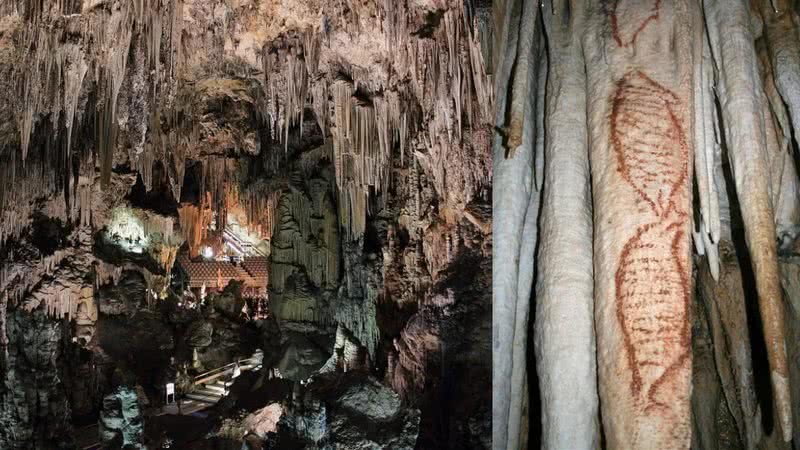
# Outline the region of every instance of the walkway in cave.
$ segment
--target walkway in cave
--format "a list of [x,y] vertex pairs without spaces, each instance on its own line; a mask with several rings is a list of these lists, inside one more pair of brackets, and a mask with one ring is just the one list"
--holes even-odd
[[194,384],[198,388],[185,396],[187,400],[180,400],[178,404],[167,405],[162,410],[161,414],[177,414],[188,415],[207,408],[215,404],[228,393],[228,388],[233,384],[233,380],[246,370],[260,370],[264,354],[259,350],[251,358],[240,360],[218,368],[200,374],[194,378]]
[[[227,394],[229,388],[240,374],[247,371],[258,371],[262,368],[263,353],[258,349],[252,357],[234,362],[202,373],[194,377],[194,384],[198,389],[185,395],[186,399],[179,399],[178,402],[167,405],[149,415],[154,416],[167,415],[192,415],[213,406]],[[94,424],[75,430],[77,448],[83,450],[93,450],[101,448],[101,440],[99,434],[99,424]]]

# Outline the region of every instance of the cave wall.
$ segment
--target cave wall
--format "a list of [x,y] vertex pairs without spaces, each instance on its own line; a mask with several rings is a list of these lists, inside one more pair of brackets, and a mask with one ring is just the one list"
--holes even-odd
[[334,200],[332,177],[329,167],[317,176],[304,177],[302,172],[297,172],[290,183],[288,191],[281,193],[276,212],[276,221],[271,241],[270,279],[270,301],[271,309],[279,320],[318,322],[322,325],[332,323],[332,315],[328,305],[330,297],[335,295],[339,284],[341,259],[338,222]]
[[41,310],[32,314],[16,311],[7,316],[6,335],[8,339],[7,357],[0,396],[2,403],[0,410],[0,422],[2,426],[0,434],[0,445],[7,449],[71,448],[72,439],[71,414],[68,385],[64,377],[65,339],[68,334],[64,331],[64,323],[51,320]]

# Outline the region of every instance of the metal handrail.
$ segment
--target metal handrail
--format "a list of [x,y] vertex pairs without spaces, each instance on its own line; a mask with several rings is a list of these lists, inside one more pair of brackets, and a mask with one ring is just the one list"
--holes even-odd
[[[208,381],[223,375],[229,370],[233,369],[237,365],[241,365],[248,362],[257,362],[257,358],[253,356],[252,357],[236,361],[220,367],[215,369],[213,369],[198,375],[193,378],[193,385],[202,384]],[[214,375],[210,374],[214,373]]]

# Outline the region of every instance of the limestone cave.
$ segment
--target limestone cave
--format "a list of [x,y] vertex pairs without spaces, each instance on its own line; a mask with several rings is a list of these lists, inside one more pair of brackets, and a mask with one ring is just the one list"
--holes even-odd
[[491,298],[491,144],[494,120],[492,3],[481,0],[0,0],[0,449],[490,449],[492,437]]

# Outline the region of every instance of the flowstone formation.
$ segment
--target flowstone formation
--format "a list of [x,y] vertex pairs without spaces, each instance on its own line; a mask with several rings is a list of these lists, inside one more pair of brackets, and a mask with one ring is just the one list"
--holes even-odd
[[796,1],[690,1],[530,2],[510,0],[495,3],[495,44],[493,56],[497,101],[494,142],[494,214],[506,220],[492,222],[495,241],[493,273],[494,369],[493,446],[498,449],[542,448],[790,448],[798,445],[797,372],[791,356],[797,311],[791,304],[796,283],[791,273],[800,223],[800,197],[797,168],[800,107],[800,31]]
[[[224,397],[232,380],[206,380],[204,374],[220,367],[239,367],[241,389],[326,378],[316,386],[335,386],[339,376],[351,379],[354,391],[313,394],[331,403],[335,397],[391,399],[392,418],[351,411],[330,424],[352,445],[416,448],[486,448],[490,416],[488,261],[491,255],[491,125],[494,106],[491,68],[493,32],[489,2],[453,0],[398,1],[242,0],[13,0],[0,5],[0,321],[3,369],[9,378],[23,370],[10,320],[29,316],[59,329],[63,336],[51,345],[60,382],[69,394],[48,393],[47,408],[19,401],[0,407],[0,415],[16,431],[0,435],[0,448],[35,448],[100,440],[96,426],[106,397],[118,388],[136,391],[145,432],[133,445],[191,442],[194,447],[243,437],[222,433],[229,410],[206,405],[209,419],[192,430],[210,430],[206,437],[185,433],[192,405],[165,420],[160,413],[169,409],[165,386],[174,383],[178,396]],[[259,416],[272,423],[278,412],[264,409],[274,402],[295,415],[306,399],[269,397],[268,403],[251,405],[247,441],[275,445],[270,433],[322,447],[327,444],[294,431],[256,423]],[[359,435],[373,423],[385,425],[385,436]],[[61,414],[51,420],[28,419],[45,410]],[[128,442],[129,432],[117,427],[107,432]],[[259,364],[242,365],[259,349]],[[11,396],[15,381],[0,390],[0,395]],[[451,385],[445,378],[465,374]],[[18,382],[34,384],[34,375]]]
[[120,387],[103,399],[103,409],[100,416],[100,435],[104,446],[108,448],[143,449],[147,448],[143,445],[143,434],[144,430],[139,403],[136,392],[129,388]]

